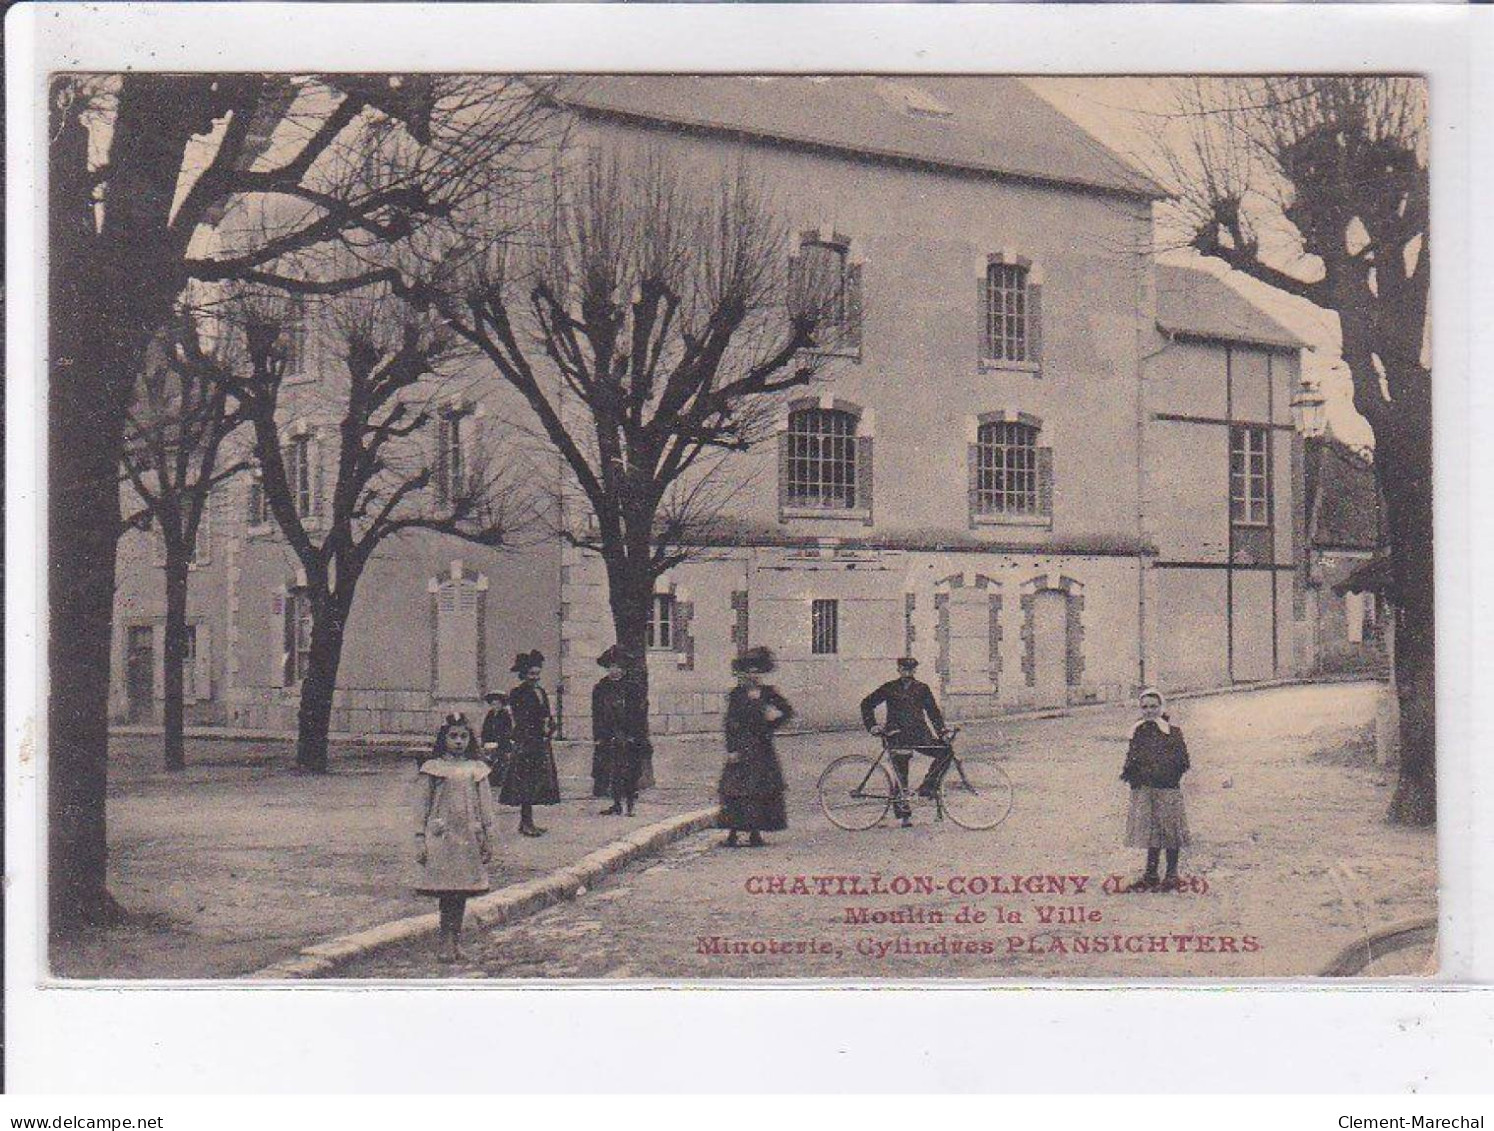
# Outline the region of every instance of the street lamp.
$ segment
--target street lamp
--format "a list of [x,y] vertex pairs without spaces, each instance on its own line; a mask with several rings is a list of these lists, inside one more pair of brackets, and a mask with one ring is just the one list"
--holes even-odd
[[1303,437],[1320,437],[1324,432],[1326,424],[1325,400],[1316,383],[1303,379],[1291,402],[1294,426]]

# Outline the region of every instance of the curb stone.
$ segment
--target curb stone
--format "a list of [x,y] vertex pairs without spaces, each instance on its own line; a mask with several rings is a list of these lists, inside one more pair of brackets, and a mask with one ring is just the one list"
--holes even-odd
[[[541,877],[518,883],[469,900],[467,915],[470,923],[483,928],[503,926],[570,898],[633,861],[692,834],[715,825],[719,810],[713,806],[668,818],[592,852],[573,863]],[[325,976],[355,960],[394,945],[436,933],[440,916],[430,913],[395,920],[361,931],[328,939],[302,948],[296,955],[246,975],[250,980],[294,980]]]

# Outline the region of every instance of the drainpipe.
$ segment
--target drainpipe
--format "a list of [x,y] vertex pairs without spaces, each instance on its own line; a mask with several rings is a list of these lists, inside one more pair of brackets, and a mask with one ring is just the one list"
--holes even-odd
[[[1147,305],[1147,279],[1154,276],[1154,253],[1149,251],[1141,260],[1141,269],[1137,271],[1136,302],[1137,315],[1136,322],[1136,503],[1138,635],[1138,686],[1144,687],[1155,680],[1155,673],[1148,673],[1149,613],[1147,595],[1147,566],[1146,561],[1148,502],[1146,466],[1147,405],[1145,390],[1147,362],[1165,352],[1171,342],[1164,334],[1163,343],[1157,350],[1146,352],[1146,335],[1157,328],[1155,316],[1147,317],[1154,308]],[[1151,235],[1149,222],[1145,233]]]

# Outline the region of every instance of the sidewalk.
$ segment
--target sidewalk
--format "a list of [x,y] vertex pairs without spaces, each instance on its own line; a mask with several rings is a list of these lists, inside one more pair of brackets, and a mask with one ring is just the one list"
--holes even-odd
[[[414,760],[397,751],[334,747],[330,775],[296,773],[291,744],[265,741],[188,741],[186,773],[171,776],[159,769],[159,739],[118,735],[111,746],[110,823],[110,890],[133,918],[126,926],[89,932],[56,948],[52,972],[61,978],[232,978],[285,959],[318,940],[433,910],[433,901],[410,894],[408,870],[412,853]],[[656,763],[662,787],[645,793],[632,820],[597,816],[604,803],[590,797],[590,745],[568,744],[558,750],[563,802],[536,814],[550,834],[538,840],[518,837],[516,811],[499,808],[501,836],[493,878],[495,887],[525,882],[555,870],[651,823],[710,802],[719,759],[715,742],[671,742]]]

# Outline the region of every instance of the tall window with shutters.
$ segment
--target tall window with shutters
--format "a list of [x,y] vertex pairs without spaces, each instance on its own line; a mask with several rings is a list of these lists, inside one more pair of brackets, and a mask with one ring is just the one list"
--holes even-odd
[[279,600],[282,622],[283,641],[280,685],[284,687],[296,687],[305,679],[310,665],[313,627],[313,615],[310,591],[302,586],[287,590]]
[[283,450],[283,461],[290,490],[298,515],[303,518],[311,517],[315,510],[315,471],[311,438],[305,434],[292,438]]
[[818,311],[821,320],[818,345],[829,352],[859,357],[862,343],[862,264],[851,261],[850,239],[837,233],[825,238],[816,230],[801,232],[799,254],[790,260],[789,292],[791,305]]
[[791,412],[786,438],[787,450],[786,502],[789,507],[852,510],[858,507],[857,419],[854,414],[840,409],[804,408]]
[[438,421],[435,475],[435,488],[438,507],[446,508],[453,507],[467,500],[470,491],[465,445],[468,419],[471,414],[468,408],[448,408],[441,413]]

